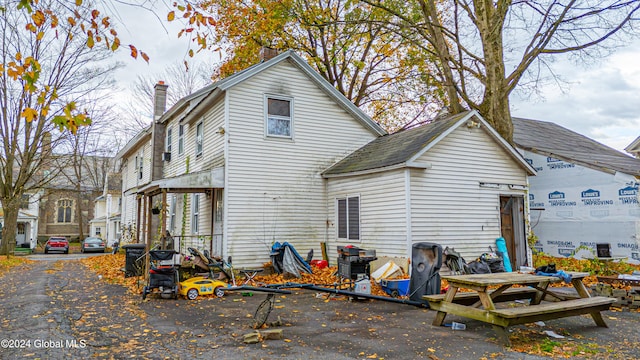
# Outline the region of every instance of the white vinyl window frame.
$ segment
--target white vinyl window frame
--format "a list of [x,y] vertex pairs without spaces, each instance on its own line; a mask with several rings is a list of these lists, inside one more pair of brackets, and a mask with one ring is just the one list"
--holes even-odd
[[[289,96],[266,94],[264,96],[264,118],[265,136],[271,138],[294,139],[294,98]],[[285,102],[288,103],[288,113],[281,111],[277,111],[275,106],[270,106],[271,102],[270,100],[273,100],[275,104],[283,105]]]
[[178,155],[182,155],[184,152],[184,130],[185,132],[184,124],[179,124],[178,127]]
[[337,239],[353,241],[356,240],[361,240],[360,209],[360,195],[349,195],[351,196],[337,197],[335,202],[336,216],[336,235]]
[[136,179],[140,181],[143,177],[144,156],[144,151],[140,151],[138,155],[137,157],[136,155]]
[[203,152],[204,132],[204,125],[202,121],[201,121],[196,124],[195,145],[195,153],[196,157],[197,157],[201,156]]
[[165,148],[165,152],[171,153],[172,149],[172,127],[170,127],[167,129],[166,136],[166,141]]
[[199,228],[199,221],[200,199],[200,194],[192,194],[191,201],[191,233],[194,234],[198,234]]

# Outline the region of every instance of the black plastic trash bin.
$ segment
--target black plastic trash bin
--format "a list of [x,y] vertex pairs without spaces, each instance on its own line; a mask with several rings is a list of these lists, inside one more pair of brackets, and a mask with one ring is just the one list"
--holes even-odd
[[142,276],[144,268],[144,264],[145,244],[128,244],[121,247],[125,250],[125,277]]
[[410,300],[420,302],[427,302],[421,298],[425,295],[432,295],[440,293],[441,281],[439,273],[442,263],[442,247],[438,244],[426,242],[421,242],[413,245],[412,250],[412,269],[409,287]]

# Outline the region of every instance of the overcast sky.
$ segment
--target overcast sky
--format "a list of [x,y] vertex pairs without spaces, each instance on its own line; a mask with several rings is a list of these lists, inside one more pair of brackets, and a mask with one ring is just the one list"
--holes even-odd
[[[512,116],[553,122],[621,151],[640,135],[640,53],[640,39],[630,45],[620,49],[613,55],[590,67],[578,66],[564,62],[557,63],[555,69],[567,82],[563,91],[555,84],[547,85],[540,90],[543,98],[523,99],[516,94],[511,97]],[[146,64],[143,60],[132,60],[127,51],[121,51],[116,54],[117,58],[126,65],[115,75],[122,92],[126,92],[139,74],[155,75],[161,72],[169,65],[186,60],[195,61],[186,56],[188,48],[186,39],[177,39],[178,25],[172,26],[160,21],[149,12],[128,9],[119,13],[126,27],[118,30],[123,44],[132,43],[151,57],[150,64]],[[197,60],[219,61],[219,57],[210,53],[197,56]],[[159,16],[166,18],[166,13],[159,12]],[[169,27],[165,29],[162,24]]]

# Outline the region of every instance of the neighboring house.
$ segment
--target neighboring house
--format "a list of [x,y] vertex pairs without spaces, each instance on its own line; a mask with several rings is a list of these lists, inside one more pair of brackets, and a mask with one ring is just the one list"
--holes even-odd
[[233,257],[234,264],[241,266],[259,266],[268,260],[273,241],[292,243],[301,254],[315,248],[318,255],[321,243],[328,243],[330,259],[335,260],[335,246],[351,244],[377,251],[378,255],[410,256],[412,243],[428,241],[454,247],[470,258],[487,251],[499,236],[509,237],[515,263],[526,264],[525,228],[527,176],[535,174],[534,169],[475,112],[469,112],[391,136],[342,95],[293,52],[288,51],[186,96],[164,113],[165,85],[156,85],[154,123],[130,142],[118,155],[123,175],[123,200],[122,219],[136,224],[140,239],[154,244],[167,231],[179,240],[182,252],[188,246],[204,248],[217,255]]
[[525,158],[537,170],[537,176],[530,179],[531,228],[538,238],[536,248],[555,256],[570,256],[582,246],[596,251],[596,244],[610,244],[612,256],[628,257],[630,262],[640,262],[639,240],[640,236],[640,209],[638,203],[638,184],[640,176],[640,159],[633,158],[577,133],[550,122],[514,118],[514,141],[523,152]]
[[116,162],[120,171],[122,188],[121,197],[120,220],[122,229],[123,243],[127,243],[136,242],[136,225],[138,221],[138,199],[137,192],[140,186],[147,184],[151,181],[151,132],[152,128],[151,126],[142,131],[127,143],[124,148],[120,150],[116,156]]
[[122,188],[121,173],[108,173],[103,192],[100,196],[95,199],[94,204],[94,217],[90,222],[90,236],[101,237],[109,246],[120,239],[121,232],[121,212],[120,214]]
[[[40,193],[36,193],[34,194],[24,194],[21,202],[17,220],[16,237],[16,247],[35,249],[37,245],[38,217],[39,201]],[[4,211],[0,207],[0,224],[4,227]]]
[[111,164],[112,158],[96,156],[73,157],[72,155],[55,155],[52,159],[52,166],[56,167],[55,171],[43,170],[46,176],[53,177],[41,191],[38,228],[38,237],[43,241],[52,236],[64,236],[73,241],[79,240],[80,236],[87,237],[90,233],[89,221],[94,217],[94,199],[102,193],[107,170]]
[[638,137],[630,144],[626,147],[625,146],[625,150],[636,158],[640,158],[640,137]]

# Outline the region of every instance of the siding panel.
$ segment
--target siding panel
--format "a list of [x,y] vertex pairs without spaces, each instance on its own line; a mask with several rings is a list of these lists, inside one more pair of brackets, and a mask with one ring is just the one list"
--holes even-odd
[[526,185],[526,173],[518,164],[481,129],[469,129],[460,127],[422,156],[418,161],[432,164],[428,170],[411,170],[412,238],[414,242],[425,241],[438,243],[443,247],[452,246],[464,256],[467,260],[471,260],[488,250],[488,246],[494,246],[495,240],[500,234],[499,195],[525,195],[525,190],[511,190],[505,185],[498,189],[480,187],[479,182]]
[[[226,233],[227,250],[240,265],[247,266],[257,266],[269,260],[269,250],[274,241],[291,242],[302,255],[312,248],[319,254],[319,245],[326,237],[326,211],[325,182],[320,175],[323,170],[348,153],[374,139],[373,135],[337,105],[290,62],[282,62],[229,90],[229,114],[227,174],[226,190],[227,194],[226,213],[228,217]],[[293,139],[279,139],[265,137],[264,94],[285,96],[293,98]]]

